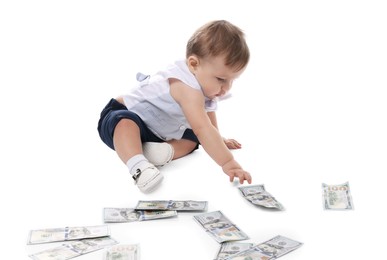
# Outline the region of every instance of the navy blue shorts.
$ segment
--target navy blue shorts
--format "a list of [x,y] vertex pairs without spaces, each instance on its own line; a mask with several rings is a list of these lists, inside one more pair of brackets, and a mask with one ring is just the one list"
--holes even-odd
[[[142,143],[147,142],[166,142],[154,134],[137,114],[130,111],[126,108],[126,106],[120,103],[116,99],[111,99],[102,111],[100,117],[98,124],[98,129],[99,135],[103,142],[112,149],[114,150],[113,137],[114,131],[116,126],[121,119],[129,119],[135,122],[138,126],[140,130],[141,139]],[[192,130],[187,128],[183,135],[182,139],[186,139],[198,143],[194,150],[198,149],[199,143],[198,139]]]

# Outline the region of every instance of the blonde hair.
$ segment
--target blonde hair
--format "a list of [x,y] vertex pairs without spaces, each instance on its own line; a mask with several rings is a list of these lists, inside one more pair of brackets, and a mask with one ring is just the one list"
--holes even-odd
[[245,40],[245,35],[241,29],[227,21],[223,20],[216,20],[218,21],[213,21],[206,24],[201,27],[192,35],[187,44],[186,53],[187,58],[192,55],[195,55],[200,58],[215,57],[222,55],[225,55],[225,65],[238,71],[246,67],[249,60],[250,54],[249,49]]

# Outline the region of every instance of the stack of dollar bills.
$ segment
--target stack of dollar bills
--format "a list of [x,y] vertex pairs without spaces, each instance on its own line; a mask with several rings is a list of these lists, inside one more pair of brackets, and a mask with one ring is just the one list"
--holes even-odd
[[197,215],[194,216],[194,220],[213,238],[219,243],[227,242],[232,241],[245,240],[249,238],[245,233],[241,230],[232,222],[220,211],[213,211],[215,212],[210,212]]
[[168,218],[177,216],[177,211],[172,210],[168,211],[163,210],[157,211],[136,210],[133,208],[104,208],[104,223],[118,223],[129,222],[149,220]]
[[140,200],[137,204],[135,208],[104,208],[104,223],[117,223],[139,221],[159,219],[174,217],[178,215],[178,211],[194,211],[192,212],[200,211],[204,211],[207,209],[208,203],[207,201],[200,201],[186,200],[182,201],[172,200],[156,200],[146,201]]
[[[92,252],[100,249],[109,247],[104,256],[106,260],[120,259],[123,260],[136,260],[140,257],[138,245],[115,245],[119,243],[110,237],[110,230],[108,225],[101,225],[97,226],[92,226],[70,227],[45,229],[33,230],[29,232],[27,244],[30,245],[63,241],[68,242],[59,246],[30,255],[33,260],[66,260]],[[176,216],[178,211],[207,211],[208,201],[178,200],[158,200],[156,201],[139,201],[135,208],[104,208],[104,223],[117,223],[168,218]]]
[[262,184],[260,185],[255,185],[243,186],[239,187],[239,189],[242,194],[244,198],[254,205],[263,206],[261,207],[276,209],[280,210],[284,210],[284,208],[281,203],[278,202],[271,194],[266,191],[264,185]]
[[232,255],[236,255],[236,254],[249,249],[253,247],[254,245],[253,243],[241,242],[223,242],[225,243],[221,243],[220,247],[214,259],[215,260],[224,260],[232,256]]
[[222,244],[214,260],[242,260],[246,259],[263,260],[276,259],[290,252],[295,250],[304,244],[280,235],[279,235],[265,242],[254,245],[255,244],[249,243],[231,242]]
[[35,244],[48,243],[62,241],[69,241],[68,243],[30,255],[31,258],[35,260],[66,260],[117,244],[118,242],[110,237],[110,231],[108,225],[102,225],[98,226],[68,227],[63,228],[43,229],[30,231],[29,234],[27,244],[31,245]]
[[140,260],[140,248],[138,244],[122,244],[118,245],[115,245],[111,247],[105,251],[103,260]]
[[324,183],[322,185],[323,195],[322,193],[323,201],[323,208],[326,210],[352,210],[354,209],[348,181],[347,183],[336,185],[328,185]]
[[296,241],[279,235],[265,242],[257,244],[237,242],[237,241],[249,239],[250,238],[232,222],[220,211],[215,211],[194,216],[194,220],[216,241],[221,244],[220,248],[214,260],[237,260],[251,259],[262,260],[275,259],[284,255],[300,247],[302,243]]
[[166,200],[146,201],[140,200],[136,206],[136,210],[166,210],[187,211],[203,211],[207,210],[208,202],[206,201],[201,201],[185,200],[181,201],[173,200]]

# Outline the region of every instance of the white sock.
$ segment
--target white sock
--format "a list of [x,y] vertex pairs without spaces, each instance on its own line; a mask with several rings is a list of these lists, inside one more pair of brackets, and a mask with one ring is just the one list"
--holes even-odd
[[143,161],[148,161],[143,154],[138,154],[134,156],[129,159],[126,163],[126,164],[128,168],[130,173],[132,174],[132,169],[139,163]]

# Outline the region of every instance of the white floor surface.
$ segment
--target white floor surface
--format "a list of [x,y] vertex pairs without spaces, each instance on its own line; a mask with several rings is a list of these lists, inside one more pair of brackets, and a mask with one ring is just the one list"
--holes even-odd
[[[32,229],[96,225],[103,224],[102,211],[104,207],[134,207],[138,200],[208,200],[208,211],[220,210],[251,238],[245,242],[260,243],[280,234],[304,243],[301,248],[283,257],[288,260],[321,259],[385,259],[386,208],[387,138],[387,30],[386,5],[381,1],[139,1],[80,1],[4,1],[0,3],[0,64],[1,162],[0,167],[1,229],[0,242],[4,259],[30,259],[28,255],[62,244],[26,245],[28,233]],[[159,189],[150,194],[143,194],[134,186],[126,168],[114,153],[100,141],[96,128],[100,111],[110,98],[123,94],[134,85],[136,72],[154,73],[163,66],[185,55],[185,43],[197,27],[212,19],[227,19],[245,30],[251,51],[251,61],[248,68],[232,89],[233,98],[220,103],[218,117],[220,130],[223,136],[238,139],[244,148],[232,152],[242,166],[253,175],[253,184],[263,184],[287,209],[281,213],[255,207],[243,199],[237,188],[201,148],[190,155],[162,168],[165,178]],[[109,225],[112,237],[121,243],[140,244],[142,260],[167,259],[213,259],[220,246],[193,221],[193,213],[182,213],[175,219]],[[350,184],[355,210],[333,212],[323,210],[321,184],[340,184],[346,181]],[[102,259],[102,250],[74,259],[85,260]]]

